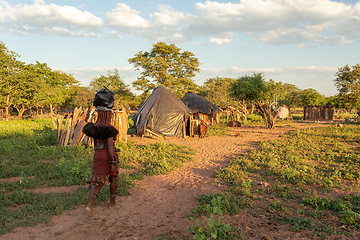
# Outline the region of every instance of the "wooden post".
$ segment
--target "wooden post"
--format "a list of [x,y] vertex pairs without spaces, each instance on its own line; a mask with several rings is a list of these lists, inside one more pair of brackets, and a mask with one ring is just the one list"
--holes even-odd
[[83,133],[82,131],[84,126],[85,126],[86,122],[84,120],[80,119],[79,118],[79,122],[78,122],[75,130],[74,133],[73,137],[71,141],[71,145],[77,145],[82,137]]
[[73,118],[70,126],[69,139],[69,140],[73,138],[72,137],[74,133],[75,128],[79,118],[79,116],[81,112],[81,108],[75,108],[73,114]]
[[66,121],[63,131],[61,132],[61,136],[59,142],[58,141],[58,146],[60,146],[64,145],[65,140],[67,133],[67,129],[69,125],[71,118],[70,120],[69,115],[66,119]]
[[186,129],[185,122],[184,120],[182,124],[183,126],[183,138],[186,138]]
[[57,119],[57,144],[58,146],[61,136],[61,129],[63,121],[63,116],[59,116],[61,117]]
[[157,134],[152,131],[148,129],[145,130],[145,131],[155,136],[160,138],[164,138],[164,139],[166,138],[162,136],[158,134]]

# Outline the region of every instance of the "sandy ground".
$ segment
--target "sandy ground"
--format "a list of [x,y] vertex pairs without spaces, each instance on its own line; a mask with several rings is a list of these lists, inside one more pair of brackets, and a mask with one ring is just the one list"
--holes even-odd
[[[117,198],[117,208],[110,210],[105,202],[94,208],[96,216],[92,218],[85,216],[84,212],[85,206],[82,206],[75,210],[68,211],[58,216],[54,216],[49,223],[25,228],[17,228],[15,233],[11,233],[0,236],[0,239],[13,240],[47,240],[51,239],[62,240],[70,240],[129,239],[150,239],[162,236],[192,239],[192,235],[187,233],[187,229],[193,223],[188,221],[189,212],[197,207],[196,196],[221,191],[223,187],[213,178],[215,170],[227,165],[231,159],[242,153],[255,149],[257,141],[265,141],[278,138],[280,134],[285,134],[296,128],[305,128],[310,126],[304,123],[296,123],[291,126],[276,127],[275,129],[266,129],[262,127],[251,127],[231,128],[227,136],[209,136],[203,139],[195,138],[188,138],[184,139],[170,138],[164,141],[191,146],[197,150],[194,162],[188,163],[168,175],[149,177],[137,182],[135,187],[131,191],[131,195]],[[271,214],[255,216],[249,209],[245,209],[240,215],[225,217],[224,221],[229,223],[233,226],[241,226],[245,239],[312,239],[311,232],[296,233],[288,231],[288,226],[276,225],[271,224]],[[154,143],[159,140],[148,138],[132,137],[128,139],[136,144],[143,144]],[[331,239],[351,239],[344,236],[335,236]]]

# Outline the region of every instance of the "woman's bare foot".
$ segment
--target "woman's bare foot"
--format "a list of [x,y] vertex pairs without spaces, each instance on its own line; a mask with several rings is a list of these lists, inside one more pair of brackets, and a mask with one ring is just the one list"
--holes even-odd
[[87,215],[87,216],[92,217],[94,216],[93,209],[94,208],[90,207],[87,206],[85,210],[85,211]]

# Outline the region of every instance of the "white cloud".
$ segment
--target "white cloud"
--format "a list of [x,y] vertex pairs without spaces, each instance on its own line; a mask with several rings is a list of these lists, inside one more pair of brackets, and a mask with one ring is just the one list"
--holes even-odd
[[168,5],[159,5],[158,10],[146,15],[124,3],[118,3],[115,8],[111,9],[104,13],[105,18],[101,18],[87,11],[80,10],[84,6],[73,6],[49,4],[42,0],[34,0],[32,4],[11,4],[7,1],[0,1],[0,31],[4,31],[16,33],[25,33],[40,32],[65,36],[91,37],[114,36],[113,30],[117,32],[116,37],[122,39],[128,34],[143,37],[152,41],[172,41],[176,42],[209,39],[209,43],[220,44],[228,44],[233,42],[231,34],[241,34],[255,40],[270,44],[292,44],[302,47],[312,47],[324,43],[342,45],[347,44],[360,39],[360,2],[351,5],[329,0],[243,0],[236,3],[209,1],[194,3],[193,9],[196,13],[181,12]]
[[[16,31],[19,33],[22,31],[29,33],[38,31],[46,33],[59,34],[62,36],[84,36],[84,34],[76,34],[80,30],[98,28],[103,26],[103,20],[86,11],[81,11],[75,7],[71,6],[61,6],[53,4],[47,4],[41,0],[37,0],[32,4],[20,4],[14,5],[4,1],[0,1],[0,24],[3,26],[8,26],[8,30],[2,27],[3,31]],[[66,32],[70,32],[67,34],[63,34]],[[57,30],[62,29],[61,32]]]
[[120,34],[118,31],[111,31],[111,35],[116,38],[121,40],[122,38],[121,32]]
[[108,17],[107,22],[109,26],[128,28],[127,29],[133,28],[140,29],[147,28],[150,26],[150,22],[139,15],[141,13],[140,12],[134,9],[132,9],[127,5],[124,3],[118,3],[116,8],[106,13],[107,19]]
[[50,28],[45,28],[44,30],[45,32],[53,34],[62,36],[67,37],[71,37],[73,36],[72,32],[66,29],[58,27],[54,27]]
[[212,36],[225,31],[242,33],[264,42],[274,44],[293,43],[291,44],[320,43],[325,42],[342,44],[345,41],[340,41],[343,35],[349,42],[354,38],[358,39],[360,34],[360,10],[359,3],[353,6],[328,0],[270,0],[266,1],[262,0],[244,0],[239,3],[223,3],[208,1],[204,3],[195,3],[196,8],[199,12],[199,17],[197,21],[192,23],[187,32],[188,34],[205,35]]
[[227,32],[225,33],[219,34],[218,36],[210,38],[210,40],[209,41],[213,43],[221,45],[221,44],[226,43],[231,43],[232,39],[231,39],[233,35],[231,32]]
[[159,8],[159,12],[155,12],[154,14],[150,14],[150,18],[154,18],[154,24],[161,26],[171,26],[175,27],[179,26],[180,22],[180,20],[182,20],[186,18],[186,16],[183,12],[179,12],[175,10],[170,6],[165,6],[161,5]]

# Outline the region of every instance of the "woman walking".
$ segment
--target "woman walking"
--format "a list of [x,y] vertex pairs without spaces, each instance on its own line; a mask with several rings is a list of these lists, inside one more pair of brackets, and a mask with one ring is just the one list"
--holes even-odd
[[95,152],[93,158],[92,174],[87,182],[92,186],[92,190],[86,210],[86,214],[89,216],[94,216],[93,205],[100,191],[105,184],[110,186],[110,207],[115,206],[115,202],[117,186],[118,166],[118,157],[115,151],[114,144],[118,131],[115,127],[111,125],[112,114],[111,110],[113,107],[115,98],[113,93],[107,89],[102,89],[97,92],[93,100],[93,104],[97,113],[97,121],[95,123],[89,123],[84,126],[83,131],[86,135],[94,139],[94,148]]

